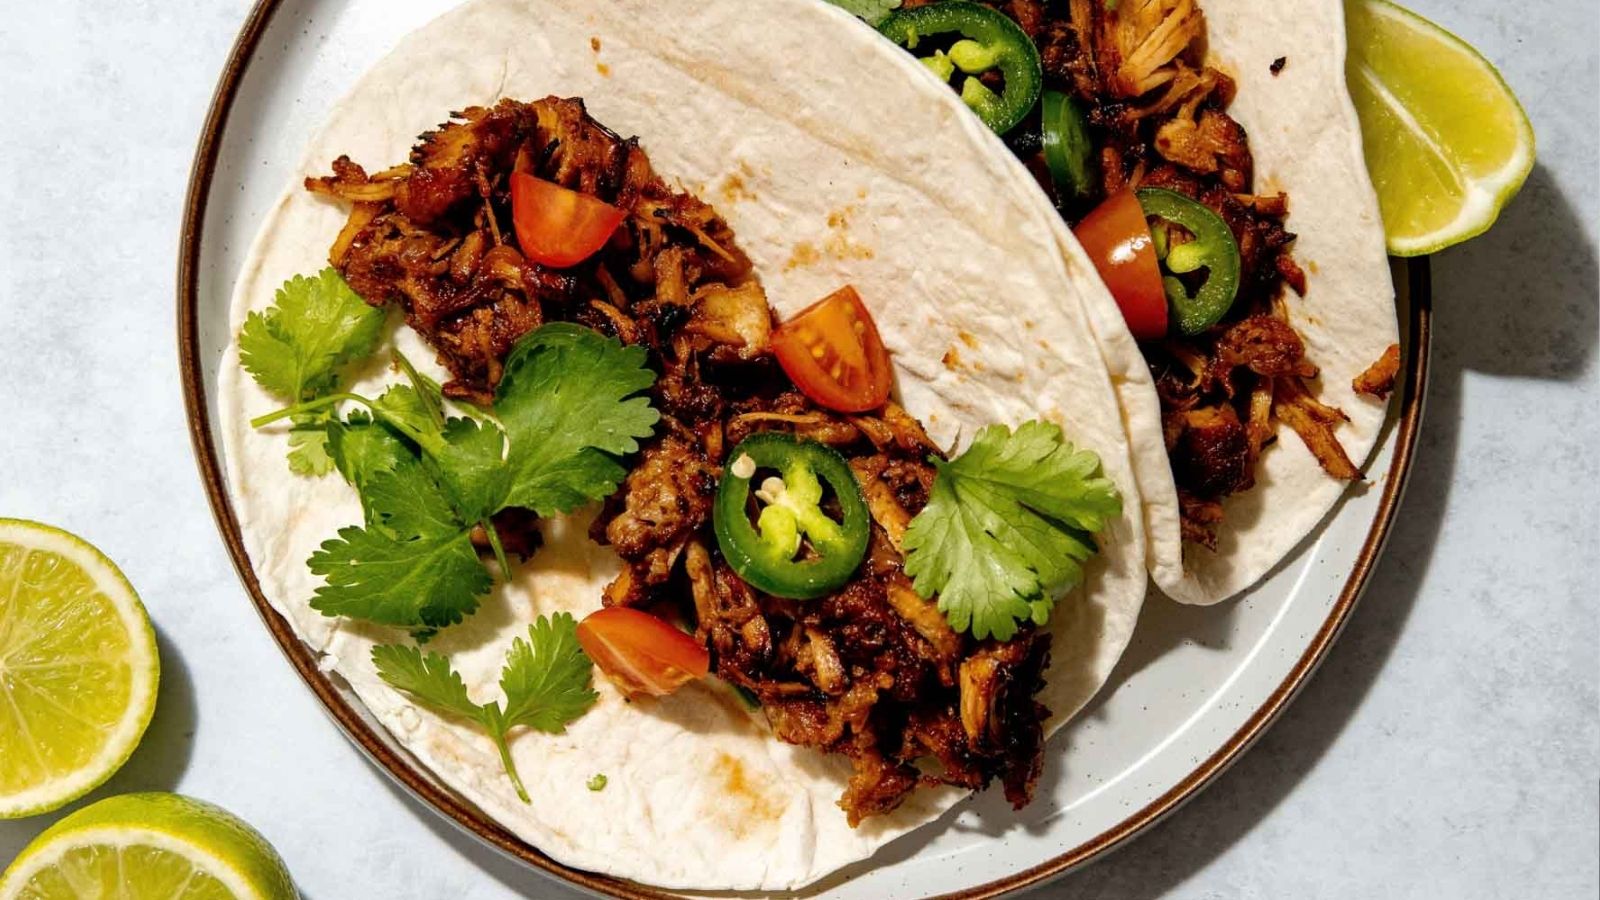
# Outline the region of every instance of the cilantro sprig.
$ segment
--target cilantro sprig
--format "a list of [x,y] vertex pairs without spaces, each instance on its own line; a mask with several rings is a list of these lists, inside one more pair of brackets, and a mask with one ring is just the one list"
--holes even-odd
[[1014,636],[1023,621],[1044,625],[1059,597],[1083,580],[1082,565],[1098,551],[1093,536],[1121,513],[1121,497],[1113,481],[1103,476],[1099,457],[1066,441],[1058,425],[1033,420],[1013,431],[1002,424],[983,429],[969,449],[953,460],[931,459],[938,471],[925,509],[912,520],[904,538],[905,568],[919,596],[938,599],[938,606],[955,630],[1005,641]]
[[[267,311],[250,313],[238,336],[242,365],[264,389],[291,405],[251,421],[254,428],[290,419],[290,468],[298,474],[321,475],[337,469],[362,499],[363,525],[343,528],[308,559],[309,570],[324,578],[310,605],[324,614],[407,628],[419,642],[473,613],[494,583],[473,542],[474,528],[483,528],[504,576],[510,568],[492,517],[508,508],[527,508],[545,516],[564,513],[613,493],[626,473],[616,457],[636,451],[660,418],[644,394],[655,381],[644,353],[577,326],[557,324],[538,329],[519,342],[506,361],[493,415],[448,416],[441,389],[396,351],[393,358],[406,379],[373,399],[342,389],[343,369],[377,351],[385,314],[365,304],[331,268],[286,282]],[[373,648],[373,661],[384,681],[426,705],[480,725],[495,744],[520,799],[530,802],[509,750],[510,735],[517,727],[557,734],[595,703],[591,663],[578,644],[571,614],[538,619],[509,649],[500,680],[504,703],[475,703],[445,656],[398,644]],[[342,405],[361,406],[340,418]]]
[[[428,631],[454,625],[473,612],[493,584],[471,543],[472,528],[482,526],[504,573],[510,570],[492,518],[503,509],[526,508],[546,517],[566,513],[613,493],[627,473],[616,457],[636,451],[660,418],[643,393],[654,383],[643,352],[576,325],[552,324],[526,336],[509,355],[494,407],[500,423],[439,416],[435,388],[416,377],[373,401],[344,394],[369,408],[370,419],[352,420],[335,441],[335,462],[362,494],[366,526],[345,528],[311,557],[307,565],[328,582],[317,590],[311,605],[323,613]],[[414,459],[396,461],[394,444],[363,445],[363,458],[347,459],[352,427],[370,427],[376,422],[419,448]]]
[[[525,336],[508,355],[491,416],[448,417],[440,388],[397,352],[394,361],[407,378],[373,399],[340,388],[339,368],[375,351],[383,314],[369,307],[330,268],[313,278],[291,278],[265,313],[252,313],[238,337],[243,365],[264,388],[293,405],[252,420],[253,428],[291,419],[291,469],[307,473],[338,470],[362,497],[363,524],[342,529],[308,559],[309,569],[325,579],[310,602],[321,613],[411,629],[420,640],[473,614],[494,584],[472,541],[474,529],[482,528],[504,575],[511,568],[492,518],[503,510],[522,507],[545,517],[565,513],[613,493],[627,473],[617,457],[636,451],[660,418],[645,393],[655,381],[644,351],[572,324],[549,324]],[[339,406],[362,407],[340,420]]]
[[509,741],[512,730],[521,727],[549,734],[561,734],[568,724],[585,713],[599,697],[592,689],[592,664],[577,642],[575,620],[566,612],[547,618],[542,616],[529,626],[527,637],[515,639],[507,655],[499,683],[505,702],[474,703],[464,682],[445,656],[404,645],[375,646],[371,656],[380,676],[387,683],[437,711],[474,722],[485,731],[498,750],[505,771],[523,803],[531,802],[510,752]]
[[[265,390],[283,400],[296,404],[326,396],[338,389],[344,367],[373,353],[381,338],[386,313],[365,303],[331,267],[313,276],[297,276],[282,284],[268,310],[249,313],[238,337],[241,364]],[[290,437],[289,467],[298,475],[323,475],[333,470],[333,461],[326,451],[328,415],[312,411],[295,417]]]
[[503,573],[510,567],[489,517],[495,510],[477,514],[462,507],[450,490],[448,459],[453,451],[449,436],[472,421],[445,418],[438,385],[419,375],[401,354],[395,358],[412,383],[393,386],[375,400],[348,393],[333,394],[254,420],[257,428],[286,417],[319,413],[345,401],[367,406],[344,421],[332,418],[325,424],[327,456],[361,496],[365,525],[343,528],[308,559],[308,567],[327,582],[313,596],[310,606],[328,616],[348,616],[379,624],[413,628],[421,638],[470,616],[494,584],[470,538],[475,525],[484,527]]

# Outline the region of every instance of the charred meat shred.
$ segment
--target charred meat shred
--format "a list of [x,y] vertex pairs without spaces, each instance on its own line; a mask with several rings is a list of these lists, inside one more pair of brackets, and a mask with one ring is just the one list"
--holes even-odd
[[1384,354],[1367,369],[1354,379],[1352,387],[1358,393],[1386,399],[1394,389],[1401,363],[1400,348],[1398,344],[1394,344],[1387,348]]
[[[1036,700],[1049,658],[1049,636],[1030,627],[1006,645],[954,633],[934,604],[917,595],[904,574],[900,544],[907,522],[926,505],[935,471],[927,458],[940,452],[913,418],[892,404],[864,415],[844,416],[817,407],[795,390],[775,360],[769,339],[775,323],[765,295],[726,222],[709,205],[666,184],[635,140],[625,140],[589,117],[580,100],[550,98],[465,109],[422,138],[406,163],[371,174],[347,157],[333,161],[331,176],[307,179],[306,188],[351,206],[348,220],[330,251],[332,263],[367,303],[398,306],[453,376],[445,390],[456,397],[491,403],[505,355],[520,337],[547,321],[574,321],[647,350],[658,376],[651,398],[664,417],[656,433],[627,464],[630,472],[592,525],[591,537],[616,550],[624,566],[602,599],[608,606],[674,605],[712,654],[716,674],[758,697],[775,734],[785,741],[848,757],[854,772],[839,802],[851,824],[895,810],[918,785],[948,784],[976,790],[998,779],[1013,804],[1027,803],[1039,773],[1046,711]],[[727,449],[752,433],[777,430],[826,444],[844,454],[867,496],[874,521],[867,559],[852,581],[830,596],[805,603],[764,595],[740,579],[721,556],[708,520]],[[529,173],[616,205],[627,217],[604,249],[574,268],[556,271],[526,259],[517,247],[507,184],[513,172]],[[1042,28],[1049,18],[1038,2],[1013,0],[1007,8]]]

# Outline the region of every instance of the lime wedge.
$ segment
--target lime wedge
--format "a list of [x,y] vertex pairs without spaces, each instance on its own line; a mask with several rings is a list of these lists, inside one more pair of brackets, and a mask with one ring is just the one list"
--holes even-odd
[[266,840],[243,821],[212,804],[173,794],[147,793],[118,796],[95,803],[64,818],[29,845],[0,878],[0,900],[80,900],[84,898],[116,898],[128,900],[290,900],[297,897],[285,864]]
[[159,667],[155,637],[138,597],[116,566],[92,546],[71,534],[33,522],[0,518],[0,749],[0,820],[53,810],[99,786],[127,760],[143,735],[155,706]]
[[1496,69],[1468,44],[1431,22],[1385,0],[1345,0],[1349,43],[1346,78],[1363,128],[1365,156],[1380,200],[1390,253],[1399,256],[1423,255],[1466,240],[1487,230],[1527,178],[1535,159],[1535,138],[1527,115]]

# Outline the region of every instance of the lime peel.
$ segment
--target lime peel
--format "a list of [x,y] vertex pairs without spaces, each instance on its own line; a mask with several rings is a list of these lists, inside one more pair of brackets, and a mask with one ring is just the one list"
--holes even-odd
[[[154,632],[134,589],[116,566],[93,546],[64,530],[24,520],[0,519],[0,743],[31,767],[32,779],[15,767],[8,779],[0,779],[0,819],[28,816],[56,809],[100,786],[125,763],[139,743],[153,715],[159,679],[159,658]],[[60,676],[62,668],[78,667],[78,678]]]
[[[1535,161],[1536,136],[1524,110],[1496,68],[1466,42],[1430,21],[1385,0],[1348,0],[1346,7],[1350,43],[1346,77],[1363,127],[1366,157],[1383,212],[1389,252],[1397,256],[1416,256],[1434,252],[1484,233],[1526,181]],[[1415,62],[1427,60],[1426,72]]]
[[81,809],[63,819],[31,843],[0,878],[0,900],[24,897],[54,900],[61,888],[88,879],[130,900],[174,896],[174,882],[181,880],[183,897],[198,900],[292,900],[297,896],[286,866],[265,838],[236,816],[209,803],[174,794],[148,793],[114,797]]

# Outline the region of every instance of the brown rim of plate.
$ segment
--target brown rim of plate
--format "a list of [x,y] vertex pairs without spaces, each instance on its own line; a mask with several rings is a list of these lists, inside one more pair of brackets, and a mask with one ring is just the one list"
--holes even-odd
[[[191,441],[206,493],[230,556],[260,616],[289,662],[353,743],[410,792],[486,844],[558,878],[602,895],[639,900],[680,896],[630,882],[568,867],[550,858],[488,818],[470,802],[434,782],[410,756],[395,751],[318,667],[315,657],[264,597],[243,545],[240,525],[227,493],[218,452],[211,435],[200,356],[197,307],[201,232],[224,129],[250,60],[282,0],[257,0],[233,45],[209,107],[193,163],[184,209],[178,275],[177,312],[181,376]],[[1352,570],[1331,611],[1289,674],[1244,724],[1220,748],[1168,791],[1102,834],[1039,865],[935,900],[985,900],[1041,883],[1101,857],[1157,823],[1212,782],[1247,750],[1281,714],[1325,657],[1342,630],[1368,582],[1393,525],[1413,460],[1423,412],[1430,342],[1431,284],[1428,259],[1404,260],[1405,284],[1399,286],[1409,298],[1408,356],[1402,386],[1397,442],[1375,519]]]

